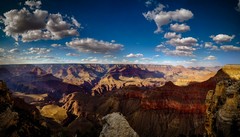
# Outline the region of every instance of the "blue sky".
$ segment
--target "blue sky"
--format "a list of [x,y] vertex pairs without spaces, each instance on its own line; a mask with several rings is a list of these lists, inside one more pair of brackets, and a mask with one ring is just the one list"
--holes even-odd
[[0,9],[0,64],[62,63],[126,63],[149,64],[165,64],[191,66],[211,66],[229,64],[240,64],[240,2],[237,0],[218,0],[217,2],[213,0],[113,0],[70,0],[66,1],[52,0],[31,1],[17,0],[3,0]]

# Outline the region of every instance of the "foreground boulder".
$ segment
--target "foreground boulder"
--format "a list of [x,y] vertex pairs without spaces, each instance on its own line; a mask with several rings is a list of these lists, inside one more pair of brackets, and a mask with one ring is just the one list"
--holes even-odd
[[132,129],[127,121],[122,114],[118,113],[114,112],[116,113],[113,113],[109,114],[102,118],[105,123],[104,122],[103,128],[100,134],[100,137],[114,137],[112,136],[119,137],[138,137],[138,134]]

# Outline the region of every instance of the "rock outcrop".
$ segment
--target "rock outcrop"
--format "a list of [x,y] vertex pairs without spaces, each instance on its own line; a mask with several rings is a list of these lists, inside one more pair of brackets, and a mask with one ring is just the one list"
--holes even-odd
[[12,106],[13,108],[13,101],[10,96],[10,93],[9,93],[7,88],[4,82],[2,81],[0,81],[0,104],[1,102],[0,109],[0,136],[2,136],[6,134],[8,128],[13,126],[17,126],[18,118],[19,120],[18,113],[14,111],[13,112]]
[[118,113],[115,112],[107,115],[102,118],[104,122],[103,128],[101,132],[99,137],[110,137],[114,136],[121,137],[139,137],[137,133],[131,128],[127,121],[122,114]]
[[215,137],[219,136],[228,137],[239,137],[240,135],[240,81],[229,80],[225,80],[218,83],[215,90],[210,90],[207,95],[206,98],[206,121],[205,125],[206,133],[209,137]]
[[50,136],[50,132],[46,127],[42,125],[41,117],[39,111],[33,106],[25,103],[22,99],[16,98],[12,98],[12,97],[5,83],[6,82],[0,81],[0,136],[7,137],[30,137],[34,136],[38,137],[45,136],[47,137]]

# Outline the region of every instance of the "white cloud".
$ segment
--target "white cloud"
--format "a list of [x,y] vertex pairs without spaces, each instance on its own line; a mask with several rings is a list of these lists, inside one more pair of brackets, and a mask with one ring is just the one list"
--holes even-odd
[[235,35],[230,36],[225,34],[219,34],[215,36],[213,35],[212,35],[209,37],[213,39],[213,41],[215,41],[217,43],[228,42],[233,41],[231,40],[235,38]]
[[225,51],[240,51],[240,47],[235,46],[231,45],[224,45],[219,47],[221,48],[221,49]]
[[56,59],[56,57],[50,56],[36,56],[33,58],[40,59]]
[[176,50],[188,51],[192,51],[197,50],[195,48],[187,46],[178,46],[177,45]]
[[180,24],[176,23],[174,24],[170,24],[170,28],[172,31],[179,32],[185,32],[190,30],[190,26],[189,26],[185,24]]
[[67,53],[66,56],[76,56],[74,57],[81,56],[79,54],[71,53]]
[[29,53],[28,51],[27,54],[46,54],[50,52],[51,52],[51,50],[46,48],[32,48],[34,47],[28,49]]
[[112,55],[105,55],[104,58],[114,58],[114,56]]
[[165,53],[166,55],[175,56],[194,56],[193,53],[193,51],[191,50],[178,50],[180,49],[172,50],[166,49],[161,52]]
[[164,38],[168,39],[177,38],[181,38],[181,34],[177,34],[174,32],[168,32],[164,34]]
[[193,50],[194,51],[197,49],[187,46],[177,46],[176,45],[175,50],[171,50],[166,47],[165,45],[161,44],[157,46],[156,46],[155,50],[163,53],[167,55],[174,56],[194,56],[193,54]]
[[80,28],[81,24],[73,17],[70,19],[72,19],[72,23],[77,27]]
[[238,2],[238,4],[236,8],[237,11],[240,12],[240,0]]
[[216,46],[212,44],[214,43],[210,42],[205,42],[204,47],[209,49],[212,50],[218,50],[220,49]]
[[154,57],[160,57],[160,55],[154,55]]
[[52,47],[60,47],[62,45],[60,44],[51,44]]
[[165,45],[161,44],[157,46],[156,45],[155,51],[161,51],[165,49],[166,49]]
[[204,47],[207,48],[212,48],[213,45],[212,42],[205,42]]
[[189,10],[183,9],[183,8],[175,10],[176,11],[164,11],[162,10],[166,7],[164,5],[160,4],[159,5],[159,6],[152,11],[148,11],[147,13],[143,13],[143,16],[148,20],[152,20],[156,23],[157,27],[157,30],[155,30],[155,34],[156,33],[162,32],[162,28],[160,28],[164,25],[166,25],[173,21],[176,21],[181,22],[186,21],[192,18],[193,17],[193,13]]
[[32,13],[31,13],[26,9],[24,8],[19,11],[15,9],[13,10],[7,11],[9,12],[4,13],[5,18],[3,18],[3,22],[5,26],[6,27],[2,30],[6,33],[7,36],[12,36],[17,42],[19,35],[20,35],[27,32],[27,31],[32,30],[44,29],[46,25],[45,20],[47,19],[48,13],[47,11],[41,10],[36,10]]
[[151,58],[141,58],[142,61],[150,61],[154,59]]
[[191,59],[191,62],[196,62],[198,60],[196,59]]
[[3,53],[5,50],[6,49],[0,48],[0,53]]
[[152,1],[150,0],[149,0],[145,2],[146,7],[148,7],[152,5]]
[[9,53],[16,53],[20,52],[20,50],[16,48],[9,50]]
[[218,50],[220,49],[216,46],[211,46],[213,47],[209,50]]
[[185,37],[187,38],[183,38],[171,39],[169,40],[168,43],[174,46],[195,46],[197,42],[197,39],[196,39],[192,37]]
[[[48,39],[56,40],[61,39],[65,37],[72,36],[78,36],[79,34],[77,30],[80,26],[80,25],[77,21],[77,20],[72,17],[72,22],[65,21],[61,14],[49,14],[48,11],[37,9],[30,11],[25,8],[19,10],[15,9],[9,11],[3,14],[5,16],[0,19],[5,26],[6,27],[2,30],[7,34],[5,35],[13,37],[16,41],[20,40],[24,42],[27,42],[41,40],[50,40]],[[29,1],[25,3],[29,3],[30,2],[33,6],[34,4]],[[64,17],[67,18],[69,17]]]
[[216,60],[217,58],[215,56],[211,55],[208,56],[203,59],[206,60]]
[[[64,22],[62,15],[58,13],[59,14],[50,14],[48,18],[48,21],[46,25],[47,30],[49,30],[50,31],[52,35],[52,39],[57,39],[55,40],[70,36],[76,36],[78,35],[78,31],[75,29],[71,28],[71,25],[73,25],[69,23],[65,21]],[[78,27],[78,26],[79,25],[75,26]]]
[[27,0],[26,2],[25,0],[25,5],[29,6],[31,8],[29,9],[40,8],[41,4],[42,4],[41,1],[39,1]]
[[123,49],[124,46],[120,44],[113,43],[107,42],[101,40],[99,41],[91,38],[88,38],[84,39],[75,39],[69,42],[66,42],[66,45],[74,49],[76,49],[81,52],[85,52],[100,53],[108,53],[117,52]]
[[82,59],[81,58],[81,62],[88,63],[98,63],[103,62],[99,60],[95,57],[96,58],[89,57],[88,58]]
[[28,30],[30,31],[26,31],[28,32],[26,33],[21,34],[22,38],[23,43],[24,42],[37,41],[42,39],[43,40],[47,40],[52,38],[52,36],[50,32],[49,31],[35,30]]
[[128,58],[134,58],[143,57],[143,54],[139,53],[135,54],[131,53],[125,56]]

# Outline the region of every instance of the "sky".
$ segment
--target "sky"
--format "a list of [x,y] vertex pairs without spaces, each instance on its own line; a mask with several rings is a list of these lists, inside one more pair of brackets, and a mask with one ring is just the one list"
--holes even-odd
[[112,64],[156,64],[194,66],[216,66],[228,64],[240,64],[240,0],[134,0],[34,0],[2,0],[0,7],[0,64],[18,64],[69,63],[89,63]]

